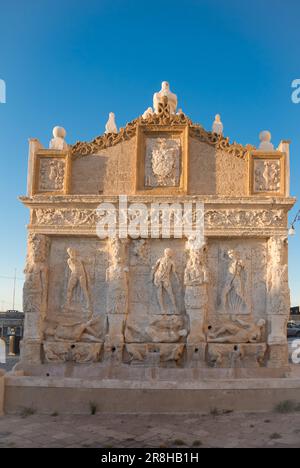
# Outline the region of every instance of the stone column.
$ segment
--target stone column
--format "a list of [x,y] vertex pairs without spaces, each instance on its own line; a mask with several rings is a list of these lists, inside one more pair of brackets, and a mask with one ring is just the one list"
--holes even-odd
[[46,235],[34,234],[29,234],[28,241],[28,251],[25,272],[26,277],[24,285],[23,296],[23,309],[25,314],[24,329],[24,337],[21,346],[21,361],[25,361],[26,363],[37,364],[41,363],[41,348],[43,337],[43,323],[46,316],[47,309],[48,289],[48,260],[49,240]]
[[206,256],[207,248],[206,244],[200,248],[192,248],[188,241],[187,248],[189,252],[189,258],[186,266],[184,278],[185,286],[185,302],[186,312],[189,318],[189,322],[190,330],[187,339],[187,356],[189,363],[193,366],[201,366],[205,365],[206,342],[206,337],[204,331],[205,321],[207,316],[208,298],[207,290],[208,276],[206,265]]
[[117,238],[109,239],[109,251],[110,265],[107,270],[106,275],[106,279],[108,284],[107,303],[107,334],[105,338],[105,359],[111,359],[118,363],[122,362],[124,345],[124,339],[125,325],[128,312],[128,274],[129,270],[128,265],[127,240]]
[[274,236],[269,239],[268,244],[268,262],[267,285],[267,305],[268,327],[268,334],[269,356],[268,367],[284,367],[288,365],[287,323],[290,312],[290,292],[288,284],[288,266],[287,262],[288,256],[287,248],[288,244],[286,238],[282,236]]

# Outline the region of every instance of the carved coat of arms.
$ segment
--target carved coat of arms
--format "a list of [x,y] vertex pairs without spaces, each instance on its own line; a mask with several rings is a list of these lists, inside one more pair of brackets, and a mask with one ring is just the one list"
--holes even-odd
[[156,138],[149,142],[147,149],[146,160],[146,185],[155,187],[156,186],[175,186],[179,184],[180,169],[180,140],[178,139]]

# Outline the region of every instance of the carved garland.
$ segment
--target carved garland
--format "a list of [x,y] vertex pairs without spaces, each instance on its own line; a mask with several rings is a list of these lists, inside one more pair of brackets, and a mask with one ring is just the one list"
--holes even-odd
[[182,112],[175,114],[171,114],[169,106],[166,98],[164,102],[159,105],[159,110],[157,114],[149,114],[146,118],[140,117],[127,124],[125,128],[121,128],[118,134],[105,134],[96,138],[91,142],[78,142],[71,147],[73,156],[85,156],[99,152],[99,151],[131,139],[137,134],[137,125],[164,125],[168,126],[185,125],[189,127],[190,136],[219,149],[225,151],[238,158],[246,158],[251,150],[255,150],[255,147],[250,145],[243,146],[235,142],[231,144],[229,139],[215,133],[206,131],[200,124],[193,124],[191,120]]

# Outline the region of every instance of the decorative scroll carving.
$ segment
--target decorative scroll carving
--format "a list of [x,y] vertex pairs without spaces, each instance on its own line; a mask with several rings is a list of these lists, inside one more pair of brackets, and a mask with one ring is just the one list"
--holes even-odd
[[133,138],[137,134],[137,125],[169,126],[184,125],[189,127],[190,136],[210,145],[215,147],[219,150],[225,151],[238,158],[246,158],[255,147],[249,145],[245,146],[235,143],[231,144],[229,139],[215,133],[206,131],[203,127],[197,124],[193,124],[191,120],[182,112],[178,112],[177,114],[171,113],[167,98],[165,95],[162,100],[158,105],[158,113],[147,112],[137,119],[127,124],[125,128],[121,128],[120,132],[116,134],[105,134],[96,138],[91,142],[77,142],[72,148],[72,154],[84,156],[96,153],[104,149]]
[[65,169],[65,162],[62,158],[57,159],[53,158],[40,158],[39,189],[41,192],[45,191],[49,192],[62,191],[64,187]]
[[119,133],[113,133],[105,134],[96,138],[91,142],[78,142],[72,146],[72,154],[77,155],[85,156],[96,153],[104,149],[109,147],[114,146],[119,143],[126,141],[132,138],[136,135],[137,129],[137,124],[139,119],[137,119],[127,124],[125,128],[120,129]]
[[[258,228],[277,228],[285,226],[285,215],[284,210],[280,209],[274,210],[237,210],[231,209],[223,210],[207,209],[205,212],[205,228],[210,229],[225,228],[232,229],[247,228],[251,229]],[[88,227],[95,228],[97,223],[101,218],[97,211],[92,209],[84,209],[76,208],[72,209],[64,208],[38,208],[33,210],[33,223],[40,226],[57,226]],[[149,221],[151,220],[150,209],[149,210]]]
[[226,227],[231,228],[246,228],[283,227],[285,222],[285,218],[284,211],[279,209],[275,210],[216,210],[210,209],[205,212],[205,227],[208,228]]

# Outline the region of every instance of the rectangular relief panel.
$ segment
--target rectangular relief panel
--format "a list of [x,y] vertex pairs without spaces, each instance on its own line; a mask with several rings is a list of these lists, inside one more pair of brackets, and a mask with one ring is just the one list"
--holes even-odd
[[51,150],[42,150],[35,155],[34,172],[33,195],[39,194],[56,195],[64,195],[69,193],[70,189],[70,161],[71,155],[67,152]]
[[285,159],[283,153],[276,151],[268,153],[265,153],[257,151],[250,155],[250,195],[271,196],[277,196],[281,197],[285,196]]
[[138,129],[136,162],[136,192],[157,195],[183,194],[187,193],[188,167],[188,127],[183,126],[169,127],[149,127],[139,126]]

